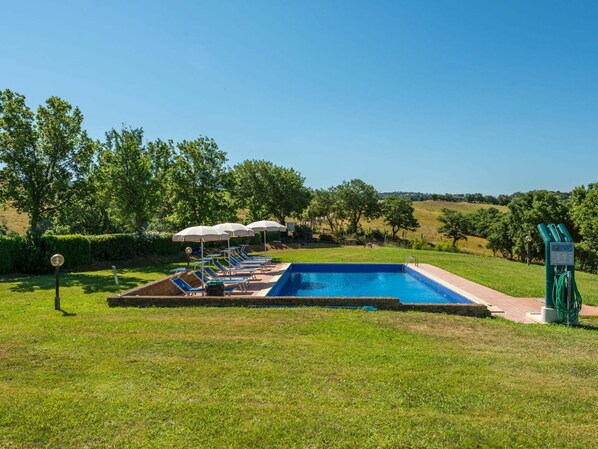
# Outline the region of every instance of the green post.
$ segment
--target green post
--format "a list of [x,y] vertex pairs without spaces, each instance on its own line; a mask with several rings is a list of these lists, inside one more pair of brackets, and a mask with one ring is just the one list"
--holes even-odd
[[545,245],[545,267],[546,279],[545,302],[545,307],[553,309],[555,307],[552,295],[553,290],[554,276],[554,271],[552,266],[550,262],[550,244],[553,240],[549,231],[545,224],[540,224],[536,227],[540,233]]

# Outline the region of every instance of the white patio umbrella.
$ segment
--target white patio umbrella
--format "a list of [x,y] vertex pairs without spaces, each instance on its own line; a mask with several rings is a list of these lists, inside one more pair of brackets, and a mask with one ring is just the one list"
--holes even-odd
[[223,232],[226,232],[228,236],[228,257],[229,271],[230,273],[231,262],[230,237],[249,237],[254,235],[255,233],[253,230],[241,224],[235,223],[223,223],[212,226],[216,229]]
[[229,238],[227,233],[216,229],[210,226],[193,226],[185,229],[174,235],[171,239],[175,242],[201,242],[201,271],[203,275],[204,263],[204,242],[213,241],[222,241]]
[[264,232],[264,252],[266,255],[267,251],[266,232],[282,232],[286,231],[286,227],[277,222],[273,221],[265,220],[257,221],[246,226],[256,232]]

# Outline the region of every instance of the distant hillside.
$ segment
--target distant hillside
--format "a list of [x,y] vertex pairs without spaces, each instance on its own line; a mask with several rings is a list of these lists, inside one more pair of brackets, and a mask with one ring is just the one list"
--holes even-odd
[[20,214],[14,209],[7,206],[0,206],[0,224],[6,225],[9,231],[16,232],[20,234],[24,234],[28,226],[28,216],[25,214]]
[[[481,208],[495,207],[502,212],[507,212],[507,207],[503,206],[496,206],[484,204],[475,204],[462,202],[440,201],[420,201],[412,203],[415,210],[415,217],[419,220],[420,228],[414,232],[405,232],[404,237],[408,239],[418,238],[433,243],[448,240],[437,232],[437,228],[443,225],[437,219],[441,212],[442,208],[450,208],[465,213],[469,213]],[[458,242],[458,247],[469,253],[481,255],[492,255],[492,252],[486,248],[487,241],[482,238],[470,236],[467,241],[462,241]],[[390,233],[390,228],[384,225],[384,220],[381,218],[370,222],[362,222],[362,225],[365,230],[377,228],[381,230],[388,230]],[[403,231],[400,231],[399,237],[403,237]]]

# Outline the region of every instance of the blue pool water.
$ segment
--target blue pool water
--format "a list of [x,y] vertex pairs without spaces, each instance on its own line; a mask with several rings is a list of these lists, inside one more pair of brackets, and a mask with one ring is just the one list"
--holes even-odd
[[468,304],[473,302],[450,290],[415,271],[401,264],[309,264],[293,263],[286,271],[268,294],[268,296],[355,297],[391,297],[398,298],[401,303],[410,304],[416,303],[453,304]]

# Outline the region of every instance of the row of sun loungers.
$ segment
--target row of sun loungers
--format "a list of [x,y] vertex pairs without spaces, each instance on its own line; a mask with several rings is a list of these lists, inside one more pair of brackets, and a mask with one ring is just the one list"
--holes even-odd
[[[206,290],[206,285],[211,281],[221,281],[224,285],[224,292],[229,295],[236,291],[243,292],[249,291],[250,287],[250,281],[256,279],[256,271],[264,272],[270,269],[272,258],[259,256],[251,256],[246,253],[243,248],[239,248],[225,255],[218,254],[207,257],[210,261],[201,268],[190,271],[199,281],[201,287],[193,287],[179,275],[170,280],[184,295],[191,295],[204,294]],[[221,258],[223,262],[218,259]]]

